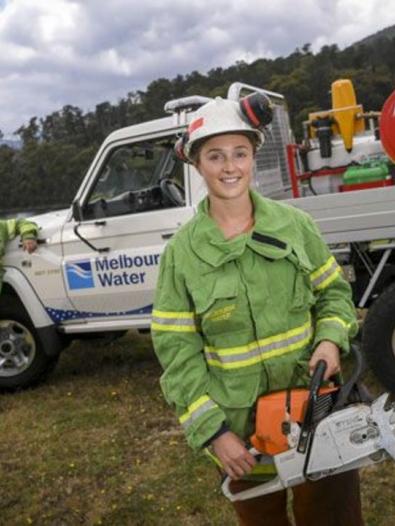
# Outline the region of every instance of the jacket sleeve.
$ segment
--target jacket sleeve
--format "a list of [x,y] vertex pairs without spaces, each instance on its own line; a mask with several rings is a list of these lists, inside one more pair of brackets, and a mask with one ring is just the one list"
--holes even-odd
[[358,333],[358,327],[356,313],[352,299],[352,289],[344,277],[342,270],[329,250],[320,233],[318,228],[312,219],[306,215],[305,220],[306,235],[305,242],[306,251],[313,266],[313,270],[310,275],[310,280],[316,300],[313,313],[314,317],[315,336],[313,346],[313,350],[322,340],[329,340],[336,344],[344,354],[348,353],[350,340]]
[[12,240],[14,238],[19,234],[23,240],[30,239],[36,239],[38,234],[38,229],[37,225],[33,222],[29,221],[25,219],[11,219],[6,221],[8,240]]
[[203,352],[203,339],[200,333],[191,299],[188,294],[182,275],[178,270],[172,246],[169,242],[161,258],[159,276],[153,310],[151,328],[155,352],[164,370],[160,381],[162,390],[168,403],[174,407],[179,420],[185,432],[188,443],[193,449],[200,449],[220,429],[225,419],[225,415],[221,408],[214,402],[207,393],[209,377],[206,363]]

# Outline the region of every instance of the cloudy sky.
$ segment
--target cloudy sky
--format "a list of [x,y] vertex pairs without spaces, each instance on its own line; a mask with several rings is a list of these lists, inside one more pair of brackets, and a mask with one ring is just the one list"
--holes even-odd
[[145,88],[149,82],[159,77],[171,78],[179,73],[185,74],[193,70],[205,72],[213,67],[230,65],[237,60],[251,61],[258,57],[285,56],[309,41],[316,52],[325,44],[336,43],[342,48],[370,34],[395,23],[395,0],[141,0],[0,0],[0,128],[7,136],[33,116],[41,117],[70,103],[86,110],[105,100],[115,102],[129,91]]

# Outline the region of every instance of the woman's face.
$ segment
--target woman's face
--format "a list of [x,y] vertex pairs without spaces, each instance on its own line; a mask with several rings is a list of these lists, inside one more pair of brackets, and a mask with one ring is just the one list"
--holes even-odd
[[199,152],[198,160],[196,166],[206,183],[209,195],[222,199],[234,199],[239,197],[248,191],[252,178],[254,163],[254,154],[253,147],[249,139],[245,135],[239,134],[226,134],[213,137],[204,142]]

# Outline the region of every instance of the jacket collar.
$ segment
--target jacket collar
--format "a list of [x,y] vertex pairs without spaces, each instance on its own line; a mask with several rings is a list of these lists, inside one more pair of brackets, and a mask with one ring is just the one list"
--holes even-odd
[[281,205],[269,199],[263,197],[256,192],[252,191],[250,193],[254,208],[255,223],[253,231],[249,235],[248,245],[251,249],[269,259],[281,259],[289,255],[292,250],[288,237],[290,233],[290,221],[289,214],[286,214]]
[[197,256],[214,267],[218,267],[241,256],[245,250],[247,246],[257,253],[269,259],[280,259],[286,257],[292,250],[290,243],[285,239],[282,232],[289,223],[289,219],[278,213],[277,206],[268,199],[264,198],[251,189],[250,194],[254,207],[255,225],[253,231],[247,234],[242,234],[229,240],[225,239],[221,231],[209,214],[208,196],[199,204],[196,219],[191,234],[191,246]]

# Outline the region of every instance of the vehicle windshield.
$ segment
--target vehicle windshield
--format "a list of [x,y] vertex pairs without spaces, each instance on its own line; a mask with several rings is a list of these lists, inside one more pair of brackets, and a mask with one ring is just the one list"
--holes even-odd
[[177,159],[174,153],[174,140],[161,138],[161,140],[141,142],[141,143],[120,146],[111,151],[99,174],[84,210],[84,217],[88,219],[98,217],[103,217],[180,206],[184,205],[184,176],[183,163]]

